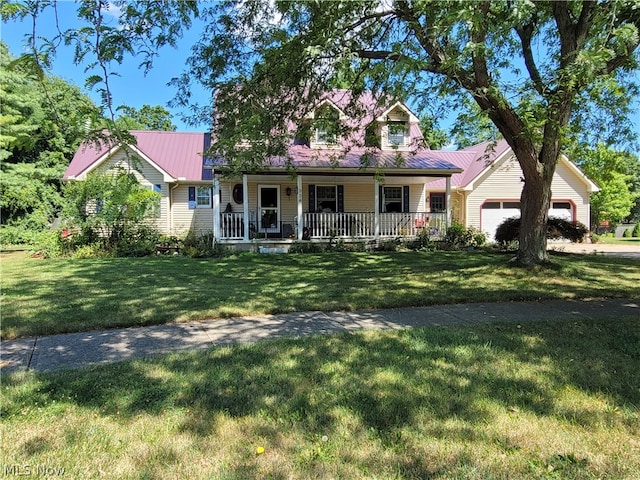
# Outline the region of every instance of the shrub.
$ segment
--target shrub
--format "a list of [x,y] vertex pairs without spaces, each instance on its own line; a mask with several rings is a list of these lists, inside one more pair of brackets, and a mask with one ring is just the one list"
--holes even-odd
[[190,231],[182,241],[180,249],[181,253],[192,258],[204,258],[219,257],[231,254],[230,249],[214,241],[213,233],[208,233],[198,236],[192,231]]
[[496,232],[494,236],[496,242],[505,245],[511,242],[517,241],[519,237],[520,223],[520,217],[511,217],[506,219],[497,227]]
[[117,242],[112,250],[116,256],[123,257],[138,257],[152,255],[155,251],[155,245],[160,241],[160,234],[155,228],[145,225],[138,225],[127,228],[118,238]]
[[632,237],[636,238],[640,237],[640,223],[637,223],[634,228],[632,232]]
[[447,230],[444,240],[444,244],[447,248],[455,250],[483,246],[486,242],[486,235],[473,227],[466,228],[462,225],[456,222],[454,222]]
[[632,233],[631,229],[625,229],[622,236],[624,237],[622,238],[630,238],[632,237]]
[[46,230],[41,232],[32,232],[33,236],[33,242],[30,248],[30,252],[35,255],[41,256],[47,258],[59,257],[63,251],[63,243],[59,231],[53,230]]
[[409,249],[417,251],[436,251],[436,244],[431,238],[430,234],[429,229],[422,229],[415,238],[415,239],[408,241],[406,245]]
[[289,253],[323,253],[324,249],[323,245],[314,242],[306,241],[297,241],[291,244],[289,249]]
[[123,171],[117,171],[113,174],[90,175],[83,181],[69,183],[65,187],[65,196],[63,210],[63,222],[66,231],[74,231],[73,235],[67,236],[64,245],[71,255],[78,248],[89,246],[80,253],[87,256],[93,252],[102,256],[105,252],[109,255],[124,256],[144,256],[152,254],[160,237],[159,232],[147,222],[152,219],[159,199],[158,194],[141,186],[133,174]]
[[378,245],[377,250],[384,252],[395,252],[397,251],[400,244],[400,240],[399,238],[395,238],[393,239],[389,239],[381,241]]
[[[567,239],[575,243],[583,241],[588,231],[587,227],[582,223],[575,221],[569,221],[561,218],[553,217],[549,217],[547,224],[547,238],[552,239],[557,239],[562,238]],[[520,228],[520,218],[516,217],[512,217],[507,219],[500,224],[496,231],[495,238],[496,242],[503,244],[507,244],[518,240]]]

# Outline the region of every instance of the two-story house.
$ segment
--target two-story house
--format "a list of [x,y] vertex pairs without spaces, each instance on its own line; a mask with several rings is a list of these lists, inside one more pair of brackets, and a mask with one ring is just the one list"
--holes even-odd
[[[166,234],[182,235],[191,230],[198,234],[213,233],[217,242],[240,245],[260,242],[285,246],[295,240],[326,241],[331,238],[360,239],[370,240],[415,235],[424,230],[435,236],[443,235],[453,218],[461,223],[481,229],[492,236],[498,221],[517,209],[521,188],[521,171],[505,141],[493,146],[483,144],[460,151],[435,151],[425,146],[417,117],[404,103],[395,101],[380,105],[368,92],[357,99],[360,115],[351,118],[346,107],[353,104],[349,91],[338,90],[328,93],[309,109],[302,122],[289,149],[289,160],[297,175],[292,179],[285,158],[271,158],[261,170],[230,179],[219,175],[219,165],[204,156],[211,143],[210,134],[148,131],[133,131],[137,145],[119,145],[110,149],[82,145],[63,176],[68,180],[81,180],[94,171],[107,171],[116,167],[133,168],[126,151],[138,159],[133,170],[140,183],[162,194],[156,224]],[[561,209],[561,215],[589,224],[589,193],[598,189],[576,166],[562,157],[553,189],[560,195],[549,208]]]

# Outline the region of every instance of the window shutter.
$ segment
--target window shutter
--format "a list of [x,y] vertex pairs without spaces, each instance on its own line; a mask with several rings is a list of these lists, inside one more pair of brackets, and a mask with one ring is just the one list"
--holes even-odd
[[196,207],[196,187],[194,186],[189,186],[188,189],[188,208],[191,209],[195,209]]
[[337,212],[341,213],[344,212],[344,185],[338,185],[337,188]]
[[410,186],[407,185],[403,186],[403,213],[404,211],[406,213],[410,211],[409,192],[409,187]]
[[309,200],[308,205],[309,207],[308,211],[311,212],[315,212],[316,210],[316,189],[315,185],[309,185]]
[[[210,207],[213,208],[213,187],[211,187],[209,188],[210,192]],[[220,201],[221,196],[220,194],[218,202],[219,201]]]
[[383,206],[384,204],[383,192],[384,194],[383,186],[379,186],[379,212],[384,212]]

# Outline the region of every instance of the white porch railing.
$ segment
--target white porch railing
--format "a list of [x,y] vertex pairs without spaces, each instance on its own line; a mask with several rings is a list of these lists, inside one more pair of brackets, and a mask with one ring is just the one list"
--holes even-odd
[[[336,237],[365,238],[371,238],[376,236],[375,217],[374,212],[350,212],[346,213],[303,213],[303,226],[306,231],[304,237],[322,239]],[[415,236],[427,229],[431,237],[439,237],[445,234],[446,228],[446,213],[406,212],[408,213],[379,213],[379,237],[396,237]],[[244,236],[244,214],[240,212],[232,212],[230,213],[222,213],[220,227],[221,239],[228,240],[242,240]],[[250,211],[250,230],[255,227],[255,213]],[[295,238],[297,218],[292,223]]]
[[221,213],[221,238],[231,240],[239,240],[243,239],[244,225],[244,215],[241,211],[236,213],[233,212],[229,213]]
[[[348,213],[305,213],[303,217],[304,227],[308,229],[309,238],[354,237],[374,237],[376,233],[375,222],[375,214],[371,212],[350,212]],[[427,229],[432,237],[443,235],[446,229],[446,213],[405,212],[407,213],[379,213],[379,235],[383,237],[391,237],[414,236]]]

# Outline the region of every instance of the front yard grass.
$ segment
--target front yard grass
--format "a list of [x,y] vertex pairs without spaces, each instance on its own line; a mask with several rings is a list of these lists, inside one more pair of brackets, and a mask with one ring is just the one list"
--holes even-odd
[[[578,319],[564,322],[500,323],[350,334],[281,340],[171,355],[73,371],[44,374],[18,373],[3,377],[0,422],[2,445],[0,463],[14,475],[28,468],[64,474],[65,478],[165,479],[327,479],[331,478],[368,479],[636,479],[640,468],[640,319]],[[397,281],[386,261],[419,276],[408,260],[422,256],[356,256],[357,263],[372,262]],[[465,257],[463,271],[470,279],[487,269],[518,276],[491,257]],[[241,259],[262,267],[280,265],[280,274],[297,262],[296,257]],[[181,261],[151,262],[167,273],[171,264],[183,279],[193,279]],[[89,272],[113,269],[89,261],[77,269],[89,286]],[[216,266],[213,262],[187,262],[200,273]],[[586,276],[590,265],[579,260],[577,266],[562,265]],[[317,257],[336,269],[337,257]],[[145,269],[134,263],[143,285]],[[46,263],[37,268],[54,269]],[[585,287],[572,286],[574,293]]]
[[118,259],[33,259],[13,253],[3,254],[1,285],[2,318],[1,331],[2,339],[120,327],[137,326],[180,321],[295,311],[372,309],[468,302],[483,302],[572,298],[633,297],[640,294],[640,264],[637,260],[593,255],[553,255],[553,265],[529,270],[511,266],[507,255],[483,252],[445,252],[429,253],[403,252],[399,253],[353,253],[269,255],[243,254],[217,259],[194,259],[183,257],[126,258]]

